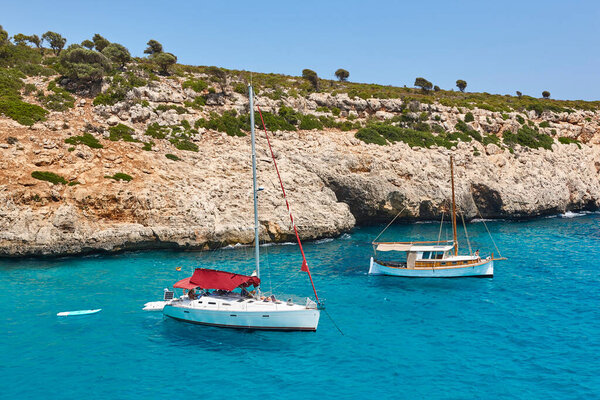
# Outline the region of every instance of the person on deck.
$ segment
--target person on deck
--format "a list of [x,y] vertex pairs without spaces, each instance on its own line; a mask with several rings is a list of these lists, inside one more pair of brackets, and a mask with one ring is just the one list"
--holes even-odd
[[194,289],[190,289],[188,292],[188,296],[190,300],[194,300],[197,299],[197,294],[196,296],[195,291]]

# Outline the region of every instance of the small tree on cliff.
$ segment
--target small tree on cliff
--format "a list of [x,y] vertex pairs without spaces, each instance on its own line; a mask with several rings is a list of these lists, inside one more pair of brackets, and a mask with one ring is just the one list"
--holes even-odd
[[176,64],[177,60],[176,56],[170,53],[160,52],[162,53],[157,53],[153,54],[151,58],[154,63],[159,67],[159,72],[164,75],[169,75],[169,70],[172,65]]
[[215,66],[211,66],[206,69],[206,72],[211,75],[212,75],[213,79],[218,83],[222,93],[226,92],[225,91],[225,87],[227,82],[227,76],[226,71],[222,69]]
[[439,92],[441,90],[439,86],[435,85],[433,89],[435,92]]
[[347,81],[348,77],[349,77],[349,73],[347,70],[343,69],[339,68],[341,69],[336,70],[335,75],[338,79],[340,81]]
[[0,25],[0,45],[6,44],[7,41],[8,43],[8,32],[2,28],[2,25]]
[[467,82],[464,80],[460,80],[460,79],[456,81],[456,85],[462,93],[463,92],[464,92],[467,86]]
[[547,99],[547,97],[548,99],[551,95],[549,91],[543,91],[542,94],[543,98]]
[[102,54],[112,61],[112,62],[116,64],[121,68],[123,68],[127,62],[131,61],[131,57],[130,53],[127,48],[120,44],[116,43],[111,43],[102,50]]
[[42,41],[38,35],[37,34],[33,34],[28,37],[28,41],[34,45],[39,49],[41,48],[41,45]]
[[98,52],[102,52],[110,43],[108,40],[99,34],[95,34],[92,39],[95,48]]
[[425,92],[426,92],[432,89],[433,88],[433,84],[429,81],[422,77],[418,77],[415,81],[414,86],[419,87]]
[[87,40],[87,39],[81,42],[81,46],[86,47],[84,48],[90,49],[90,50],[94,48],[94,44],[91,40]]
[[319,79],[317,74],[315,71],[308,69],[304,69],[302,72],[302,77],[311,83],[315,91],[318,91],[319,83]]
[[148,54],[151,55],[163,52],[163,48],[162,44],[155,40],[152,39],[147,42],[148,47],[144,50],[144,54]]
[[26,45],[26,43],[28,40],[29,36],[21,33],[20,33],[13,35],[13,42],[18,45]]
[[86,84],[99,81],[111,70],[110,61],[102,54],[93,50],[86,49],[79,45],[73,44],[66,49],[60,56],[59,61],[59,72],[68,78],[80,84]]
[[26,42],[28,42],[33,45],[34,45],[39,49],[41,46],[41,41],[38,35],[25,35],[20,33],[13,36],[13,40],[15,44],[19,45],[26,45]]
[[516,91],[516,95],[520,98],[522,96],[522,92],[518,91]]
[[52,50],[54,51],[55,55],[59,55],[65,45],[67,40],[59,34],[55,32],[49,31],[42,35],[42,40],[47,42]]

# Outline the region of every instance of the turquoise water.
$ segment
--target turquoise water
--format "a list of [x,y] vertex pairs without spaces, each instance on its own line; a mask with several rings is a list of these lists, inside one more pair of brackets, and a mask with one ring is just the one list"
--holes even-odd
[[[116,398],[121,399],[149,399],[198,395],[202,398],[254,397],[287,399],[340,398],[348,399],[429,398],[598,398],[600,391],[600,215],[589,215],[576,218],[558,218],[521,222],[487,222],[500,249],[511,260],[497,264],[494,279],[410,279],[367,276],[370,242],[382,227],[361,228],[340,238],[305,244],[319,294],[326,299],[328,312],[344,332],[343,337],[323,312],[317,333],[250,332],[204,327],[163,319],[161,314],[141,311],[144,302],[161,299],[162,291],[197,266],[251,273],[251,248],[195,253],[157,251],[54,260],[0,261],[0,362],[0,397],[26,399]],[[263,247],[263,287],[279,293],[312,294],[306,275],[299,273],[300,261],[296,245]],[[394,226],[382,239],[437,237],[438,223]],[[482,223],[472,223],[469,228],[474,249],[494,249]],[[75,318],[57,318],[59,311],[102,308],[99,314]]]

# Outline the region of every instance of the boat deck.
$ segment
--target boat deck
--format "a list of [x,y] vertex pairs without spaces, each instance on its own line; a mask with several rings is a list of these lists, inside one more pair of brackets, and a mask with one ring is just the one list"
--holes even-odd
[[230,295],[204,295],[194,300],[190,300],[187,296],[172,300],[169,304],[175,307],[180,307],[194,309],[217,310],[221,311],[225,310],[238,311],[285,311],[307,309],[307,305],[302,305],[289,301],[284,301],[278,300],[274,301],[269,301],[252,298],[243,297],[235,292]]

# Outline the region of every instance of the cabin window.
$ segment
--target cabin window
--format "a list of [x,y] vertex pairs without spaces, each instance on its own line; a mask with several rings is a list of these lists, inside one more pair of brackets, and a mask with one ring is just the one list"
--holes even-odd
[[208,304],[212,305],[216,305],[216,302],[208,302]]
[[422,259],[429,259],[431,256],[431,252],[423,252]]
[[443,257],[443,252],[436,252],[434,258],[437,259],[442,259]]

